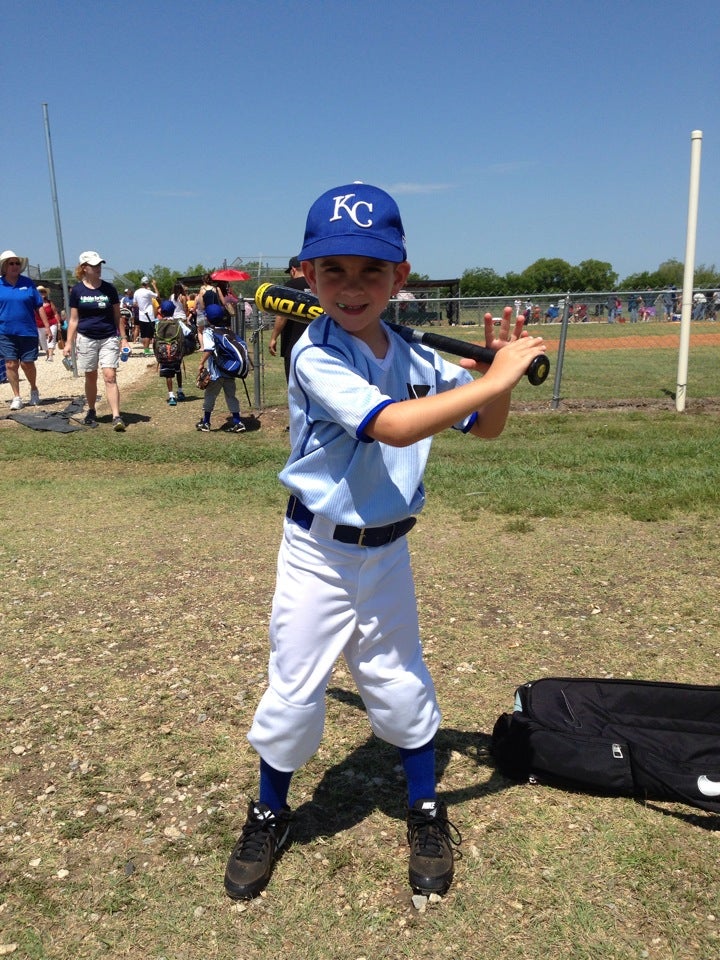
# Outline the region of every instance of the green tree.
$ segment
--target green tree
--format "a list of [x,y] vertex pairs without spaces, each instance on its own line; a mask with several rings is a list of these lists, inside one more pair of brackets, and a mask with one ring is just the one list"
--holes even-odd
[[716,269],[715,265],[707,266],[703,264],[696,267],[694,275],[694,285],[699,288],[720,289],[720,272]]
[[[43,280],[51,281],[62,282],[62,272],[60,266],[55,266],[46,270],[42,270],[41,275]],[[76,281],[74,273],[66,268],[66,278],[69,285],[72,286]]]
[[203,275],[211,271],[208,268],[202,264],[197,264],[188,266],[182,276],[194,276]]
[[654,289],[656,285],[654,275],[644,270],[643,272],[632,274],[623,279],[619,286],[619,289],[626,290],[631,290],[642,291]]
[[173,287],[177,279],[182,274],[167,267],[155,264],[150,270],[140,269],[130,270],[126,271],[125,276],[130,282],[133,289],[137,289],[141,284],[142,277],[145,276],[155,280],[157,284],[159,296],[163,298],[167,298],[171,295]]
[[505,278],[489,267],[469,269],[463,272],[461,279],[461,289],[464,296],[475,297],[505,296],[506,286]]
[[[683,283],[684,275],[684,264],[674,258],[660,264],[657,270],[651,272],[645,271],[630,275],[623,280],[620,288],[630,290],[648,290],[663,289],[673,285],[681,289]],[[714,265],[709,266],[701,264],[694,270],[694,288],[707,289],[715,289],[720,288],[720,273]]]
[[679,260],[672,258],[661,263],[655,273],[657,281],[656,286],[667,287],[674,285],[678,287],[682,286],[684,270],[684,265]]
[[144,270],[136,269],[126,271],[125,275],[130,282],[130,285],[133,290],[137,289],[141,284],[140,282],[142,277],[149,274]]
[[571,289],[575,284],[574,268],[565,260],[558,258],[541,258],[525,269],[520,276],[521,286],[526,293],[560,293]]
[[618,274],[613,270],[611,263],[592,259],[581,261],[575,268],[575,281],[573,288],[580,291],[608,291],[616,289]]
[[511,296],[520,295],[529,292],[523,286],[522,274],[510,271],[505,276],[505,295]]
[[174,285],[180,275],[178,271],[171,270],[169,267],[155,264],[152,268],[149,275],[156,280],[159,294],[162,298],[168,298],[171,294]]

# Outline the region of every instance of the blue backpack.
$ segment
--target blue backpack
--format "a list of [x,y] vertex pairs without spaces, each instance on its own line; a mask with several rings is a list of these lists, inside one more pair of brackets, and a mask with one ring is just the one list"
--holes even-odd
[[245,341],[235,335],[231,328],[217,327],[212,330],[214,341],[214,360],[219,373],[224,376],[245,380],[251,367],[247,345]]

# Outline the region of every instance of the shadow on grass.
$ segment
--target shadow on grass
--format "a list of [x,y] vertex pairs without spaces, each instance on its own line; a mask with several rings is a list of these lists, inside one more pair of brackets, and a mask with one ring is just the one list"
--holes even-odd
[[[326,770],[316,787],[312,799],[295,810],[293,832],[293,843],[308,843],[320,836],[328,837],[358,826],[378,809],[388,817],[404,821],[407,814],[405,776],[398,774],[399,756],[395,748],[371,734],[366,741],[354,749],[339,763]],[[441,727],[436,736],[436,771],[439,782],[454,755],[465,755],[492,772],[489,779],[459,789],[439,792],[449,806],[498,793],[517,785],[516,781],[509,780],[496,769],[489,753],[490,734]],[[646,800],[636,801],[662,814],[708,831],[720,831],[720,817],[703,811],[668,809]],[[365,709],[361,697],[355,692],[338,688],[328,688],[328,696],[363,713]]]
[[[376,810],[380,810],[389,817],[405,822],[407,814],[407,798],[404,776],[395,771],[400,761],[397,749],[371,734],[365,742],[351,751],[346,758],[326,771],[315,789],[312,800],[297,808],[294,815],[293,843],[308,843],[320,836],[330,836],[352,828],[363,822]],[[490,739],[488,734],[441,727],[436,737],[436,770],[439,781],[454,754],[463,754],[492,769],[490,780],[456,790],[441,792],[441,798],[450,805],[499,792],[514,785],[495,770],[488,754]],[[364,713],[365,709],[358,693],[337,688],[329,688],[327,695]]]
[[720,831],[720,815],[710,813],[698,810],[694,812],[690,811],[681,811],[674,809],[668,809],[661,806],[654,802],[638,799],[637,802],[644,807],[655,811],[666,816],[675,818],[691,826],[699,827],[705,830],[713,832]]

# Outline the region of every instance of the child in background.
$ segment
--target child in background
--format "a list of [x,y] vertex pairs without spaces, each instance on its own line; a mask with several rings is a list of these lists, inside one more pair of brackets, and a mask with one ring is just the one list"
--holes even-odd
[[56,307],[49,298],[49,292],[46,287],[38,285],[37,288],[43,299],[43,304],[37,312],[36,317],[40,347],[46,353],[46,362],[53,362],[53,356],[58,338],[58,331],[61,321],[60,315]]
[[[176,361],[166,362],[159,361],[159,376],[165,378],[168,392],[167,405],[174,406],[186,398],[182,388],[182,358]],[[160,319],[157,330],[159,335],[162,331],[162,321],[173,318],[176,308],[174,303],[170,300],[164,300],[160,305]],[[173,382],[176,378],[177,382],[177,397],[173,390]],[[182,326],[178,323],[179,329],[182,330]]]
[[205,325],[202,332],[202,344],[203,354],[199,369],[200,373],[206,366],[212,377],[212,381],[204,391],[203,418],[196,425],[196,429],[201,432],[210,432],[211,417],[219,394],[223,391],[232,422],[226,427],[220,428],[232,433],[242,433],[247,430],[240,416],[240,407],[236,392],[236,378],[222,375],[214,361],[214,350],[215,344],[213,331],[215,327],[224,327],[226,322],[226,312],[220,304],[210,303],[205,309]]

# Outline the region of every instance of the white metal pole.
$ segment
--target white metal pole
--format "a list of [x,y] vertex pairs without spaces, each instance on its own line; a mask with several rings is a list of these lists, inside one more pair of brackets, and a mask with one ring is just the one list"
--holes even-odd
[[688,360],[694,279],[696,241],[702,140],[702,131],[694,130],[691,134],[691,156],[687,229],[682,295],[682,300],[677,380],[676,387],[676,412],[683,412],[685,408],[687,389]]
[[[51,139],[47,103],[42,103],[49,171],[59,259],[65,316],[68,324],[70,315],[69,300],[69,293],[60,219]],[[74,377],[78,377],[77,362],[75,352],[73,351],[71,357]]]
[[69,319],[69,294],[65,263],[56,185],[51,139],[50,133],[47,102],[42,104],[46,142],[53,208],[60,264],[61,278],[66,315]]

